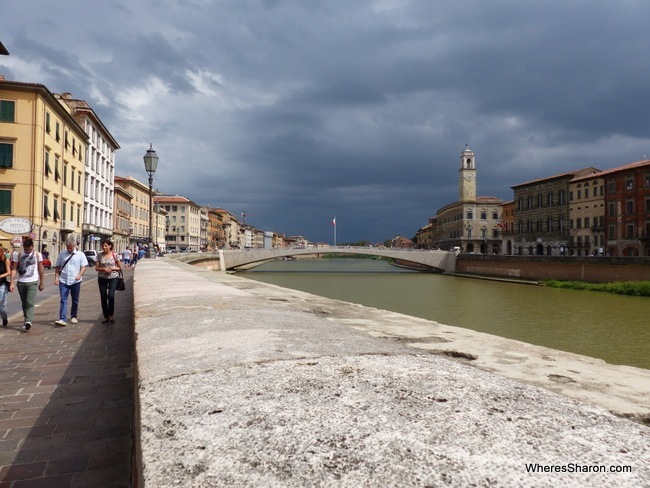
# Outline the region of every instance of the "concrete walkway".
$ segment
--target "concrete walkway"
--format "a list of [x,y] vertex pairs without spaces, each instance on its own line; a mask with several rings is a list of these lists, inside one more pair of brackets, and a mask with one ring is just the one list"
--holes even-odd
[[[138,462],[141,486],[162,487],[276,486],[283,487],[325,486],[340,487],[417,486],[650,487],[650,428],[607,411],[649,419],[650,371],[609,365],[597,360],[546,349],[402,315],[319,297],[163,259],[139,263],[134,286],[137,336],[139,423],[136,427],[139,445]],[[568,393],[589,403],[566,397]]]
[[[22,330],[22,313],[10,317],[8,328],[0,327],[0,488],[115,487],[131,487],[132,428],[133,422],[133,313],[132,272],[125,275],[127,282],[127,292],[118,292],[116,299],[115,324],[103,325],[96,278],[91,277],[82,285],[78,323],[59,328],[51,323],[58,318],[59,301],[57,297],[46,300],[36,310],[32,329],[28,333]],[[9,295],[9,300],[20,301],[17,292]],[[45,286],[52,286],[52,276]]]

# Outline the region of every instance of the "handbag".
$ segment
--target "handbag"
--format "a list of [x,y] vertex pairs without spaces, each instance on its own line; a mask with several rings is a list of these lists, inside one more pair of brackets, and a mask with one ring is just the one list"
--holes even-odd
[[125,291],[126,287],[125,288],[125,283],[122,272],[120,269],[119,274],[119,275],[117,279],[117,285],[116,290],[119,291]]

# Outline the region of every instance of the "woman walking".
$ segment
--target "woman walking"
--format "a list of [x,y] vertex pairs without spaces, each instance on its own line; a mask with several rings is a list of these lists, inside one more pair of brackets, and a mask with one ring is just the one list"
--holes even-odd
[[3,247],[0,244],[0,317],[2,320],[2,326],[6,327],[8,323],[8,319],[6,301],[11,281],[11,262]]
[[98,257],[95,268],[98,273],[98,280],[102,310],[104,317],[103,324],[114,323],[114,300],[119,274],[122,271],[120,262],[117,256],[113,251],[113,243],[108,239],[101,242],[102,252]]

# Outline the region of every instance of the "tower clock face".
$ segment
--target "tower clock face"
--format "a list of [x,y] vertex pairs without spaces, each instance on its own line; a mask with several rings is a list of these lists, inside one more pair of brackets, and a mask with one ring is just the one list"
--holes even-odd
[[467,182],[468,180],[468,182],[472,180],[472,175],[470,174],[471,175],[463,176],[463,177]]

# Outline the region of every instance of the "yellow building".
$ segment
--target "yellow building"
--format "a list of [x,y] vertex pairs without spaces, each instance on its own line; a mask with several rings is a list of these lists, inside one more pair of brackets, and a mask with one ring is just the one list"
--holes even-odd
[[[31,236],[40,251],[45,245],[53,261],[64,246],[65,241],[70,234],[80,237],[83,213],[84,157],[88,137],[69,112],[44,85],[9,81],[0,76],[0,220],[6,217],[18,217],[31,221]],[[6,246],[13,236],[0,232],[0,239]]]

